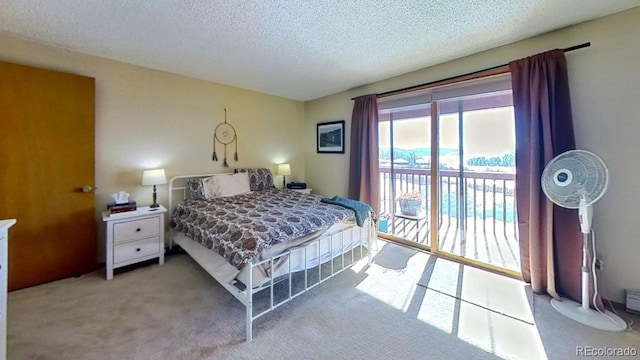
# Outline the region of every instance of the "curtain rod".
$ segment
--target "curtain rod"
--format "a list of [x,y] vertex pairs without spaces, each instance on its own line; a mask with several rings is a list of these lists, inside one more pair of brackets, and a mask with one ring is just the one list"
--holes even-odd
[[[446,78],[425,83],[414,85],[407,87],[399,89],[384,92],[380,93],[376,93],[377,97],[383,97],[395,94],[400,93],[406,92],[411,90],[428,86],[437,83],[449,81],[454,79],[474,75],[483,72],[497,69],[509,65],[508,63],[503,64],[467,73]],[[568,52],[588,47],[590,47],[591,43],[587,42],[581,44],[562,49],[564,52]],[[355,97],[350,99],[355,101]]]

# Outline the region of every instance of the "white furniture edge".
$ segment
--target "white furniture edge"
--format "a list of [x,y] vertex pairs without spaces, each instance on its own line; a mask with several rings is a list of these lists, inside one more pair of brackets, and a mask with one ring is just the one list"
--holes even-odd
[[7,219],[5,220],[0,220],[0,231],[10,228],[12,226],[17,223],[16,219]]
[[7,287],[8,281],[7,277],[8,271],[8,229],[16,223],[16,219],[7,219],[5,220],[0,220],[0,238],[4,239],[4,243],[0,244],[0,247],[2,247],[0,263],[1,268],[0,271],[2,278],[3,276],[2,283],[3,285],[0,291],[2,291],[2,299],[0,303],[0,360],[6,359],[7,341]]
[[[320,246],[320,242],[328,237],[339,236],[343,251],[335,257],[342,256],[342,268],[334,272],[333,259],[331,261],[331,274],[324,278],[320,277],[318,282],[308,287],[308,269],[305,269],[305,290],[292,294],[292,284],[291,271],[288,272],[289,294],[287,298],[274,305],[274,282],[272,277],[268,285],[254,288],[252,273],[254,267],[269,264],[268,273],[274,273],[273,267],[279,258],[287,256],[291,253],[292,249],[261,261],[252,261],[244,266],[252,267],[247,273],[245,289],[241,290],[232,283],[221,280],[214,271],[210,268],[198,256],[191,254],[186,247],[182,249],[232,295],[242,303],[246,309],[245,331],[246,331],[245,339],[248,343],[253,339],[253,322],[257,319],[277,308],[354,265],[353,253],[356,247],[360,246],[360,254],[362,258],[362,247],[366,244],[369,266],[372,259],[372,240],[377,234],[373,221],[369,219],[366,227],[365,236],[359,236],[360,243],[353,246],[351,253],[352,261],[348,266],[344,266],[344,257],[346,252],[342,242],[344,233],[358,227],[355,223],[335,233],[324,234],[320,237],[305,244],[305,255],[308,248]],[[173,186],[176,180],[192,178],[202,178],[219,174],[193,174],[189,175],[180,175],[172,177],[169,182],[169,218],[173,212],[173,192],[182,190],[184,200],[187,196],[187,186]],[[253,311],[253,294],[265,289],[270,288],[270,307],[254,316]],[[174,241],[169,236],[170,248]],[[361,233],[365,226],[360,229]]]

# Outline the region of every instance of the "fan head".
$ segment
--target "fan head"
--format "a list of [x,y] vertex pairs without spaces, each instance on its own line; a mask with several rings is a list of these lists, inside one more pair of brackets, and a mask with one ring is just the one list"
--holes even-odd
[[555,157],[546,165],[541,177],[542,189],[549,200],[560,206],[573,209],[592,204],[602,197],[606,191],[609,181],[608,170],[604,162],[594,153],[584,150],[570,150]]

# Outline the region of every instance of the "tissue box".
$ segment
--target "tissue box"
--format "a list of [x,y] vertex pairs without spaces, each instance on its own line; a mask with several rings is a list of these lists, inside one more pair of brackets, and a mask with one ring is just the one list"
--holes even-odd
[[124,212],[133,211],[137,210],[137,206],[135,201],[129,201],[128,203],[120,204],[108,204],[108,209],[110,213],[111,214]]

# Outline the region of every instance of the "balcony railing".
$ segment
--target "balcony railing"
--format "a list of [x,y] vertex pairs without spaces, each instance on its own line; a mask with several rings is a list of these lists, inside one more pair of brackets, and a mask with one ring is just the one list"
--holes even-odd
[[[517,242],[517,231],[515,181],[515,174],[511,173],[466,170],[461,174],[459,170],[440,170],[437,180],[439,213],[438,211],[438,249],[493,265],[519,271],[519,252]],[[391,175],[391,169],[387,167],[380,167],[381,202],[380,207],[381,216],[388,218],[387,232],[388,234],[429,245],[431,228],[430,223],[430,188],[432,184],[429,168],[393,168],[394,180]],[[403,216],[395,198],[400,194],[418,192],[423,195],[422,212],[418,217]]]

